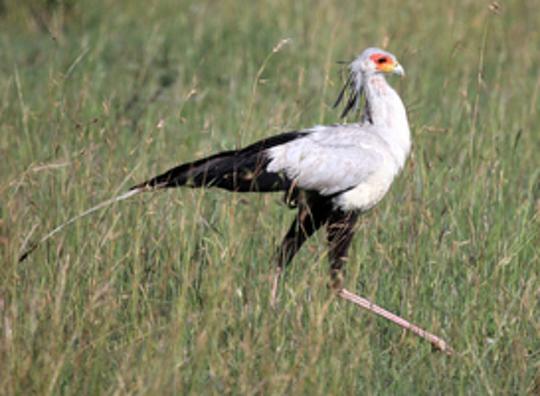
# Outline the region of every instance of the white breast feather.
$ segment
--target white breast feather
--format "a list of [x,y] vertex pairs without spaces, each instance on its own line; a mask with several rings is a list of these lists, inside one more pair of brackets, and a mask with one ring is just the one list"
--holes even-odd
[[371,175],[364,181],[352,189],[341,194],[334,199],[334,206],[344,211],[357,210],[364,212],[372,208],[381,201],[389,189],[396,174],[388,171],[388,169],[381,167],[379,170]]

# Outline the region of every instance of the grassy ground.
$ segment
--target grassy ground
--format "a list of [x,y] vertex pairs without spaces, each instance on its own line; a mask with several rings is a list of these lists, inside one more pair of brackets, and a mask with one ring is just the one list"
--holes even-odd
[[[289,1],[233,2],[143,1],[19,2],[0,0],[0,359],[0,394],[419,394],[522,395],[540,393],[540,136],[539,132],[540,56],[540,7],[535,0],[502,1],[499,10],[483,1]],[[385,45],[398,56],[409,77],[391,81],[407,103],[414,140],[413,153],[401,177],[383,203],[362,220],[355,238],[346,286],[446,338],[458,352],[452,358],[431,350],[427,343],[334,297],[326,288],[327,266],[322,235],[307,244],[287,273],[277,311],[269,307],[269,280],[272,273],[272,252],[293,217],[276,196],[237,196],[218,191],[175,190],[126,201],[64,230],[20,265],[16,260],[20,247],[73,215],[172,165],[221,149],[232,148],[278,132],[339,121],[331,105],[341,83],[339,60],[348,60],[369,45]]]

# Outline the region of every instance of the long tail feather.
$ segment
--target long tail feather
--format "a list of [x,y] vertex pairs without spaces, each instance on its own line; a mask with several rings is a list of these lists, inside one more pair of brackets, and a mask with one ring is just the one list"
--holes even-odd
[[42,243],[49,239],[70,224],[97,211],[146,191],[172,187],[186,186],[195,187],[217,187],[232,191],[243,192],[255,192],[288,191],[291,187],[291,181],[281,174],[266,171],[266,166],[269,160],[264,153],[267,149],[305,136],[309,132],[301,131],[292,131],[264,139],[254,143],[240,150],[224,151],[208,157],[180,165],[131,188],[128,192],[105,201],[68,220],[54,229],[36,242],[22,249],[23,253],[19,257],[19,262],[23,261]]
[[21,262],[25,260],[38,246],[56,234],[64,228],[69,225],[80,219],[89,215],[99,210],[107,207],[117,202],[125,200],[145,191],[142,187],[138,189],[132,189],[125,193],[116,197],[107,200],[87,210],[72,218],[60,225],[55,228],[36,242],[31,244],[30,246],[24,249],[23,253],[20,254],[18,261]]

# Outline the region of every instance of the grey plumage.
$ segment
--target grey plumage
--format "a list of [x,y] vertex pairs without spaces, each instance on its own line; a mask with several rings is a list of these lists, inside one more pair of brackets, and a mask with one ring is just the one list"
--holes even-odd
[[367,125],[349,124],[326,127],[322,126],[307,130],[308,134],[300,139],[295,140],[268,150],[268,154],[271,159],[267,169],[274,172],[285,172],[287,176],[295,181],[300,189],[317,191],[324,197],[348,190],[365,180],[385,163],[385,142],[370,130],[374,127]]

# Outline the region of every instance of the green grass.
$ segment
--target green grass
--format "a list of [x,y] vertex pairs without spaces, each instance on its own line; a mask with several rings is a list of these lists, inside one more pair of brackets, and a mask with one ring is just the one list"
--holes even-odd
[[[349,1],[321,2],[268,0],[259,2],[145,1],[18,2],[3,0],[0,9],[0,394],[402,394],[526,395],[540,392],[540,151],[539,78],[540,6],[533,0],[504,1],[498,16],[482,1]],[[391,80],[408,107],[414,142],[413,153],[403,173],[381,205],[363,218],[353,244],[345,285],[447,339],[458,352],[452,358],[431,350],[429,344],[372,315],[334,298],[327,288],[327,263],[322,234],[306,245],[287,272],[277,311],[269,307],[273,251],[294,215],[280,203],[280,195],[234,195],[219,191],[176,190],[135,198],[68,227],[19,265],[17,255],[26,240],[35,240],[64,220],[171,166],[217,150],[236,147],[278,132],[338,121],[338,113],[330,108],[341,83],[339,60],[348,60],[369,45],[385,45],[400,58],[408,78]],[[284,38],[292,39],[275,53],[271,51]]]

